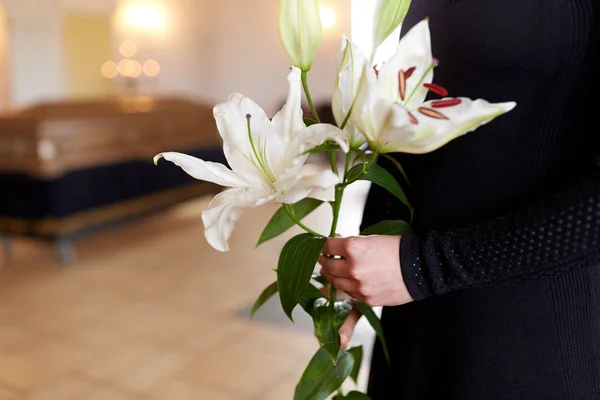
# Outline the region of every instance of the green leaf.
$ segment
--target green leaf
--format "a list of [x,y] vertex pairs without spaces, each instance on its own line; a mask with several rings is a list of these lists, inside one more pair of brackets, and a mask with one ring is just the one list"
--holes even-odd
[[309,284],[303,294],[298,304],[311,316],[314,307],[314,303],[317,299],[321,298],[325,298],[325,295],[317,288],[311,284]]
[[347,352],[342,352],[339,357],[337,365],[333,364],[325,349],[320,348],[313,357],[304,372],[295,390],[294,400],[324,400],[338,389],[343,384],[353,369],[354,360],[351,354]]
[[400,200],[404,204],[412,210],[412,207],[402,188],[392,175],[384,168],[376,164],[372,164],[367,170],[365,175],[359,179],[363,180],[367,180],[378,185],[387,190]]
[[260,295],[254,304],[251,311],[250,318],[252,318],[258,309],[264,305],[273,295],[277,293],[278,289],[277,286],[277,282],[274,282],[266,288]]
[[341,149],[339,145],[334,142],[327,142],[304,152],[303,154],[316,153],[325,152],[336,151]]
[[360,177],[358,176],[362,174],[365,167],[365,163],[360,163],[362,164],[357,164],[352,167],[347,173],[346,176],[346,180],[350,181],[354,181]]
[[306,233],[294,237],[287,242],[283,248],[279,258],[277,280],[281,303],[284,311],[293,322],[292,311],[299,302],[302,296],[310,282],[317,261],[324,245],[327,239],[326,237],[315,237],[310,234]]
[[360,346],[352,348],[347,351],[351,353],[355,361],[353,369],[350,375],[350,376],[354,381],[354,382],[358,384],[358,376],[360,372],[363,355],[363,347],[361,346]]
[[307,117],[303,117],[303,120],[305,124],[307,127],[313,125],[317,123],[317,121],[313,119]]
[[[293,221],[286,212],[282,206],[273,216],[263,231],[258,241],[256,247],[263,243],[274,238],[283,233],[296,224]],[[301,220],[313,211],[323,203],[321,200],[310,198],[306,198],[298,202],[290,205],[294,213],[298,220]]]
[[315,328],[315,332],[322,346],[331,357],[332,362],[337,363],[340,350],[340,339],[339,330],[342,325],[352,310],[352,304],[348,301],[341,301],[335,303],[333,307],[328,304],[313,308],[311,315],[312,315]]
[[348,176],[352,179],[364,180],[369,181],[387,190],[397,198],[405,205],[409,208],[411,215],[411,221],[414,211],[414,210],[409,201],[402,188],[392,175],[384,168],[376,164],[371,164],[367,169],[365,174],[361,176],[363,164],[359,164],[350,169]]
[[360,234],[366,236],[371,235],[403,235],[412,232],[412,228],[408,222],[401,220],[385,220],[364,229]]
[[371,307],[364,303],[360,302],[354,302],[354,307],[356,307],[367,320],[373,328],[382,344],[385,356],[387,360],[388,364],[390,364],[390,358],[382,326],[380,320]]
[[357,391],[353,391],[344,396],[338,396],[334,397],[334,400],[370,400],[369,396],[363,393]]
[[410,181],[404,169],[400,163],[392,156],[388,154],[384,154],[383,156],[390,161],[395,164],[399,171],[403,176],[407,183],[408,184],[410,185]]

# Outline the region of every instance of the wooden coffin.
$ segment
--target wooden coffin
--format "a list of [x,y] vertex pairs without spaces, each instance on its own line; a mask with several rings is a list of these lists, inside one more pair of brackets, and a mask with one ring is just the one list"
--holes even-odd
[[89,228],[168,206],[210,192],[218,191],[219,187],[194,180],[173,164],[164,162],[155,167],[151,161],[155,154],[165,151],[180,151],[213,161],[224,162],[221,139],[216,128],[211,105],[173,98],[136,97],[84,102],[42,104],[13,114],[0,117],[0,232],[19,233],[48,237],[71,235]]

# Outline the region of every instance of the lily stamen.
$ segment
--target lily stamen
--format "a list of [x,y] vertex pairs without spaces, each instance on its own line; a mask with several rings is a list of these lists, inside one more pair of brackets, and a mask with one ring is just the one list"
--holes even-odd
[[440,119],[449,120],[449,118],[443,114],[433,109],[425,107],[419,107],[418,110],[420,113],[426,116],[436,119]]
[[407,79],[406,74],[404,70],[400,70],[398,76],[399,74],[399,92],[401,100],[403,101],[405,100],[406,90],[406,81]]
[[418,119],[410,112],[408,112],[409,121],[413,124],[416,125],[419,123]]
[[435,108],[443,108],[450,107],[458,105],[462,103],[462,99],[445,99],[441,100],[438,100],[432,101],[431,106]]
[[425,87],[425,88],[441,97],[444,97],[448,95],[448,90],[441,86],[433,83],[426,83],[422,85]]
[[376,65],[375,65],[372,67],[375,73],[377,79],[379,76],[379,71]]
[[399,91],[401,100],[404,101],[406,93],[407,81],[412,75],[416,69],[416,67],[412,67],[404,71],[405,70],[400,70],[398,74],[399,80]]
[[[418,83],[414,87],[412,91],[404,103],[405,104],[409,102],[416,93],[418,88],[422,85],[428,73],[434,69],[438,64],[436,59],[434,59],[434,61],[425,71],[422,75]],[[413,71],[412,70],[411,75]]]

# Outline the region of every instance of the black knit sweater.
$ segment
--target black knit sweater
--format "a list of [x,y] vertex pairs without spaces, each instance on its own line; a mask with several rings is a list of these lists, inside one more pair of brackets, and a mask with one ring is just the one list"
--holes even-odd
[[[599,0],[414,0],[403,31],[425,17],[430,17],[434,56],[440,60],[434,81],[448,88],[451,95],[485,99],[492,102],[517,101],[517,107],[508,114],[430,154],[416,156],[398,155],[411,180],[409,193],[416,209],[415,233],[402,237],[400,258],[404,279],[415,302],[405,306],[384,309],[383,321],[392,355],[393,367],[388,370],[381,356],[380,344],[376,344],[369,391],[375,400],[384,399],[600,399],[600,170],[597,160],[600,153],[600,130],[596,126],[600,88],[594,75],[600,73]],[[363,226],[383,219],[404,217],[402,206],[377,187],[369,194]]]

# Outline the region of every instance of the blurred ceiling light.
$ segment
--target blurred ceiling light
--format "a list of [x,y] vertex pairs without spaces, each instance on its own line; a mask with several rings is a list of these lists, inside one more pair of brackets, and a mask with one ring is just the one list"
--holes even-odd
[[114,61],[105,61],[101,67],[101,72],[102,76],[106,78],[111,79],[115,78],[118,74],[119,73],[117,65]]
[[324,28],[328,28],[332,27],[335,23],[336,19],[336,14],[334,10],[332,8],[328,7],[322,7],[320,13],[321,21]]
[[125,40],[127,41],[122,42],[120,46],[119,47],[119,51],[122,56],[126,58],[130,58],[134,57],[137,52],[137,46],[134,42],[130,40]]
[[160,73],[160,65],[156,60],[150,59],[146,61],[145,61],[143,65],[143,71],[145,75],[152,78],[157,77]]
[[122,59],[118,65],[118,71],[122,76],[127,77],[136,78],[140,76],[142,72],[142,68],[141,64],[138,60],[128,59]]
[[127,10],[125,14],[125,18],[127,22],[131,25],[135,26],[153,28],[157,28],[163,24],[163,16],[158,8],[146,5],[131,5]]

